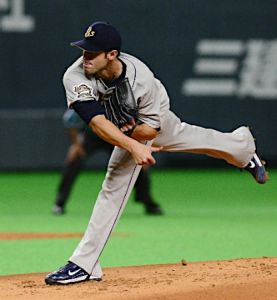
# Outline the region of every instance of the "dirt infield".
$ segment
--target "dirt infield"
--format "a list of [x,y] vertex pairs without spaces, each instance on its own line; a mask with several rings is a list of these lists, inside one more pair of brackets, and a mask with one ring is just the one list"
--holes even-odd
[[[0,232],[0,241],[3,240],[18,240],[45,239],[59,239],[78,238],[82,238],[83,234],[83,233],[34,233],[25,232],[27,233],[7,232]],[[111,236],[120,237],[127,237],[130,235],[127,233],[121,232],[119,233],[115,232],[111,234],[113,235]]]
[[158,265],[150,265],[133,267],[109,268],[104,269],[104,276],[102,282],[96,282],[90,281],[82,283],[64,286],[49,286],[44,284],[44,278],[46,274],[42,273],[20,275],[0,276],[0,291],[1,299],[27,299],[46,299],[57,300],[66,299],[71,300],[79,299],[114,300],[152,300],[171,299],[178,300],[191,299],[200,300],[221,299],[236,300],[277,299],[277,258],[267,257],[254,259],[238,259],[234,260],[188,263],[184,261],[176,264]]

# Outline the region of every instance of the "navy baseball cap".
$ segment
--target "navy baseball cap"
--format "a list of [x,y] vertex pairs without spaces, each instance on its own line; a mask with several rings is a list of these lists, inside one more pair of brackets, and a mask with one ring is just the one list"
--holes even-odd
[[117,50],[120,52],[122,41],[120,34],[116,28],[109,23],[105,22],[98,21],[90,25],[86,30],[84,34],[84,39],[77,41],[71,43],[72,46],[76,46],[86,51],[91,52],[98,52],[102,51],[107,52],[113,50]]

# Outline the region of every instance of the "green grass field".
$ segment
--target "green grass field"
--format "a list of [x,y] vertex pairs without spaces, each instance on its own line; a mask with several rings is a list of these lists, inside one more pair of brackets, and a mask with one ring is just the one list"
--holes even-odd
[[[115,232],[104,250],[101,261],[103,267],[166,263],[174,263],[184,259],[188,261],[198,261],[246,257],[277,256],[277,190],[276,186],[277,170],[270,170],[270,181],[265,185],[257,185],[249,174],[233,168],[212,170],[208,169],[152,170],[152,190],[155,198],[162,206],[165,212],[165,216],[149,216],[144,214],[143,206],[130,199]],[[69,202],[66,215],[57,217],[50,214],[59,178],[59,172],[31,173],[0,173],[1,188],[0,213],[0,232],[52,232],[56,233],[83,232],[87,225],[94,202],[104,177],[104,171],[90,172],[86,171],[78,178]],[[64,264],[78,243],[78,238],[61,239],[0,240],[0,275],[52,271]]]

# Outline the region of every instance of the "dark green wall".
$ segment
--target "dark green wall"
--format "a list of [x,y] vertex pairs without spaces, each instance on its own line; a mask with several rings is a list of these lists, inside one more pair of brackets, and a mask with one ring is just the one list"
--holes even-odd
[[[171,97],[171,107],[185,121],[206,127],[211,127],[224,131],[229,131],[240,125],[244,124],[252,126],[259,148],[268,161],[274,163],[277,159],[277,127],[276,123],[277,101],[277,20],[276,16],[277,2],[272,0],[263,1],[251,0],[238,1],[216,0],[171,0],[166,1],[156,0],[139,1],[121,0],[114,1],[74,0],[28,0],[22,1],[25,16],[15,21],[13,1],[7,0],[0,8],[0,82],[1,86],[0,123],[13,128],[17,135],[17,146],[25,149],[27,143],[31,145],[36,136],[36,146],[32,149],[38,154],[32,155],[27,151],[22,151],[20,159],[15,154],[13,130],[0,128],[0,138],[6,146],[1,149],[0,168],[44,168],[61,166],[63,157],[68,142],[57,113],[49,121],[49,112],[56,110],[62,111],[65,107],[64,93],[61,82],[62,75],[65,69],[80,53],[77,49],[70,47],[69,43],[81,37],[86,26],[96,20],[107,20],[118,27],[123,37],[123,50],[136,55],[146,62],[166,86]],[[188,155],[160,155],[160,166],[188,165],[191,160],[203,163],[207,162],[201,158]],[[38,159],[40,153],[47,152],[48,143],[54,142],[56,150],[46,159]],[[26,121],[22,122],[15,117],[9,119],[18,109],[21,115],[26,113]],[[39,114],[42,128],[34,125]],[[62,135],[57,143],[55,136],[57,132]],[[19,128],[25,128],[23,137]],[[208,163],[214,164],[214,160],[208,159]],[[47,136],[47,144],[43,141]]]

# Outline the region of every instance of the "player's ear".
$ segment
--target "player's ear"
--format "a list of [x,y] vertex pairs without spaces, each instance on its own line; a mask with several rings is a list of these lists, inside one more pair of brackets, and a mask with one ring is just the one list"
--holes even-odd
[[107,53],[107,57],[109,60],[113,60],[118,56],[119,52],[116,50],[112,50],[108,52]]

